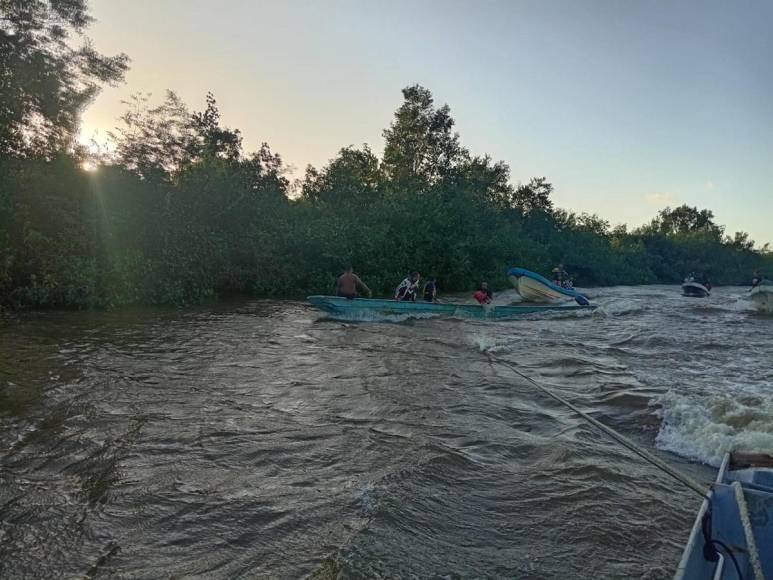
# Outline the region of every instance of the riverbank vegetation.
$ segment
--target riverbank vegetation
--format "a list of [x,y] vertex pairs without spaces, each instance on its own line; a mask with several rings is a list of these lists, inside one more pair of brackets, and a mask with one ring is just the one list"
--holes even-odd
[[580,286],[626,284],[677,283],[690,271],[702,271],[716,284],[746,284],[754,268],[773,270],[773,255],[740,232],[728,235],[709,210],[687,207],[665,208],[647,225],[630,231],[593,215],[579,214],[553,206],[551,182],[542,176],[514,185],[507,164],[467,150],[455,130],[449,106],[437,106],[430,91],[418,85],[407,87],[390,126],[384,130],[384,152],[379,155],[367,145],[345,147],[323,168],[308,167],[303,178],[292,181],[280,156],[265,143],[257,152],[245,152],[240,131],[223,126],[214,96],[208,94],[202,111],[192,111],[171,91],[159,105],[139,96],[133,99],[112,136],[114,149],[98,157],[73,144],[78,116],[102,83],[120,82],[128,65],[126,56],[104,57],[86,43],[82,49],[68,48],[88,23],[84,0],[5,2],[0,23],[0,75],[4,82],[0,99],[0,305],[91,308],[138,304],[189,304],[232,292],[260,296],[301,296],[307,293],[329,293],[341,268],[350,263],[377,294],[388,294],[410,269],[437,276],[443,291],[468,290],[484,279],[502,287],[508,266],[517,265],[545,273],[561,261]]

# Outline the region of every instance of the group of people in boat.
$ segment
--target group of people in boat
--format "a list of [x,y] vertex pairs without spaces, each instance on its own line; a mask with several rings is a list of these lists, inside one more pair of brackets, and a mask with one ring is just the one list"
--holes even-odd
[[572,289],[574,288],[572,279],[569,275],[564,268],[563,264],[559,264],[557,267],[553,268],[552,272],[553,276],[553,283],[558,286],[567,289]]
[[[416,301],[418,297],[421,277],[419,271],[414,271],[404,278],[397,287],[394,294],[394,300],[399,301]],[[438,303],[438,285],[435,277],[429,277],[423,287],[422,296],[423,301],[433,303]],[[478,303],[483,305],[492,303],[493,297],[493,293],[489,288],[487,282],[482,282],[479,287],[473,295],[473,297]]]
[[[372,297],[372,291],[353,271],[351,266],[337,279],[336,290],[336,296],[352,299],[359,297],[358,291],[362,290],[368,297]],[[416,301],[419,295],[421,277],[419,271],[413,271],[400,282],[394,293],[394,301]],[[438,285],[435,277],[429,277],[423,287],[421,294],[423,301],[433,303],[438,303]],[[472,297],[479,303],[483,305],[492,303],[493,293],[486,282],[482,282]]]
[[703,285],[706,289],[711,290],[712,286],[711,282],[709,278],[702,275],[691,272],[684,280],[685,283],[697,283]]

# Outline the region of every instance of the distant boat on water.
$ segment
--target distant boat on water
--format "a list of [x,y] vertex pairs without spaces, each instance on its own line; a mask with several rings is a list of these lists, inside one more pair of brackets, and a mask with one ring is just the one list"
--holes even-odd
[[690,274],[684,281],[682,285],[682,295],[688,297],[706,297],[710,296],[711,285],[709,281],[704,281],[693,274]]
[[773,314],[773,282],[766,279],[750,290],[750,295],[754,308],[763,313]]

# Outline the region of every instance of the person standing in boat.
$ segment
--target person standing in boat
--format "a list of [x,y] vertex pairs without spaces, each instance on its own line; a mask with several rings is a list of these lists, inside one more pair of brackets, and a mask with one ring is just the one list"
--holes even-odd
[[395,301],[413,301],[415,302],[418,291],[418,286],[420,278],[419,272],[414,271],[402,281],[396,289],[394,297]]
[[430,277],[424,287],[423,298],[425,302],[438,303],[437,296],[438,287],[435,277]]
[[372,293],[368,286],[353,272],[353,266],[348,266],[343,274],[337,279],[336,290],[336,295],[340,297],[344,297],[348,299],[354,299],[358,297],[357,290],[359,287],[366,293],[368,297],[372,297]]
[[478,290],[473,294],[473,298],[481,305],[486,305],[491,303],[493,299],[493,292],[489,288],[487,282],[482,282]]
[[765,276],[758,270],[754,270],[753,274],[751,290],[752,289],[756,287],[763,283],[764,280],[766,280]]

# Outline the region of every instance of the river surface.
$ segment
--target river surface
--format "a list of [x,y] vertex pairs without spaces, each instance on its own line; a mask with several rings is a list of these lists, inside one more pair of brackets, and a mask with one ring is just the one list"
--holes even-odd
[[697,496],[617,444],[502,365],[489,363],[487,350],[704,483],[712,479],[722,454],[731,447],[773,453],[773,318],[753,313],[742,288],[717,288],[709,299],[682,298],[675,286],[591,289],[598,312],[562,313],[504,322],[434,319],[349,322],[327,319],[301,302],[244,301],[186,310],[127,310],[99,313],[65,312],[28,313],[0,321],[0,577],[5,578],[469,578],[668,578],[673,572],[701,501]]

